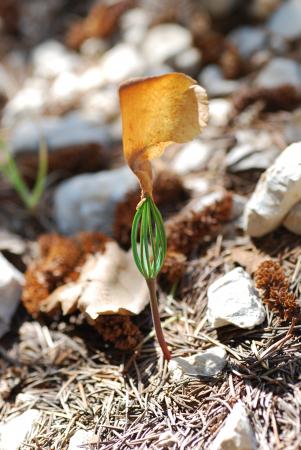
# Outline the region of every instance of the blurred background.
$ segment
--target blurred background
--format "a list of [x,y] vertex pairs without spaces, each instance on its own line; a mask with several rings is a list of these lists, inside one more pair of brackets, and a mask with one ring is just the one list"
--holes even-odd
[[[42,137],[47,144],[48,158],[47,189],[43,191],[43,209],[39,211],[39,223],[36,230],[31,221],[27,228],[24,211],[19,211],[20,199],[13,192],[5,176],[0,178],[1,223],[31,237],[39,230],[57,227],[61,232],[70,233],[83,229],[99,229],[112,234],[112,209],[136,183],[126,168],[109,176],[106,171],[123,166],[121,125],[118,97],[118,85],[128,78],[161,74],[173,71],[180,71],[190,75],[206,88],[210,99],[210,123],[203,136],[188,147],[175,149],[168,161],[168,169],[179,176],[204,171],[217,179],[216,172],[226,174],[221,183],[226,187],[246,194],[252,189],[260,171],[268,167],[285,145],[300,138],[300,113],[301,7],[300,0],[157,0],[101,0],[97,1],[55,0],[0,0],[0,106],[2,138],[2,162],[11,154],[29,187],[34,184],[39,164],[39,151]],[[65,185],[66,180],[79,174],[103,171],[102,178],[81,179]],[[248,170],[248,184],[244,187],[244,175]]]

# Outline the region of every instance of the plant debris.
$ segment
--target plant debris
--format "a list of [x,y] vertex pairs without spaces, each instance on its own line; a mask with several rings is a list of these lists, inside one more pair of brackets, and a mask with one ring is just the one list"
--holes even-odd
[[300,320],[300,307],[297,302],[295,295],[290,289],[290,283],[281,266],[278,262],[272,260],[268,260],[261,263],[257,269],[254,275],[256,286],[259,290],[262,296],[262,300],[268,305],[269,309],[278,315],[282,320]]

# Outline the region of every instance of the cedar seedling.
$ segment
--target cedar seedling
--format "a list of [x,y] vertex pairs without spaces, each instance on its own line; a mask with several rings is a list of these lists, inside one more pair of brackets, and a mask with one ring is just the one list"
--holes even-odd
[[152,192],[153,188],[151,160],[161,155],[167,146],[173,143],[184,143],[196,137],[206,125],[208,120],[208,102],[205,90],[201,87],[190,77],[180,73],[171,73],[160,76],[131,80],[121,85],[119,90],[122,118],[124,155],[129,166],[139,180],[141,189],[141,200],[138,204],[132,227],[132,249],[135,262],[139,270],[145,279],[149,289],[152,314],[156,335],[165,359],[170,360],[171,356],[165,340],[161,326],[156,293],[156,279],[162,267],[166,253],[166,238],[163,220],[160,213],[153,200]]

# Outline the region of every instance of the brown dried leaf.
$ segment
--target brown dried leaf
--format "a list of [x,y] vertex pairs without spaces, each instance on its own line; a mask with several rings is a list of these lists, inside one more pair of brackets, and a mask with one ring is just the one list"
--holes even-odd
[[184,143],[196,137],[206,125],[208,120],[208,102],[205,90],[187,75],[179,73],[172,73],[159,76],[132,80],[121,85],[119,92],[122,118],[124,155],[129,166],[139,179],[143,193],[152,195],[152,174],[150,160],[160,156],[166,147],[173,143]]

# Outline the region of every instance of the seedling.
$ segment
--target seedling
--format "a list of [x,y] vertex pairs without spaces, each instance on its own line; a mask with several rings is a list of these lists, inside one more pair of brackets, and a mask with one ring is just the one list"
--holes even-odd
[[206,92],[192,78],[180,73],[171,73],[165,75],[140,79],[135,79],[121,85],[119,92],[122,116],[124,153],[126,161],[139,180],[141,188],[141,200],[138,204],[132,227],[132,249],[135,262],[139,270],[145,279],[149,289],[153,321],[157,338],[166,360],[171,360],[171,355],[164,338],[160,320],[156,290],[156,280],[164,262],[167,246],[163,220],[161,215],[153,200],[152,192],[153,188],[151,160],[161,155],[167,146],[173,143],[184,143],[196,137],[206,125],[208,120],[208,104]]
[[29,189],[23,178],[13,157],[3,141],[0,141],[0,151],[3,157],[0,161],[0,170],[10,183],[18,194],[28,210],[34,211],[42,196],[45,188],[46,182],[48,163],[48,156],[46,143],[44,139],[41,138],[39,152],[39,162],[36,180],[32,190]]

